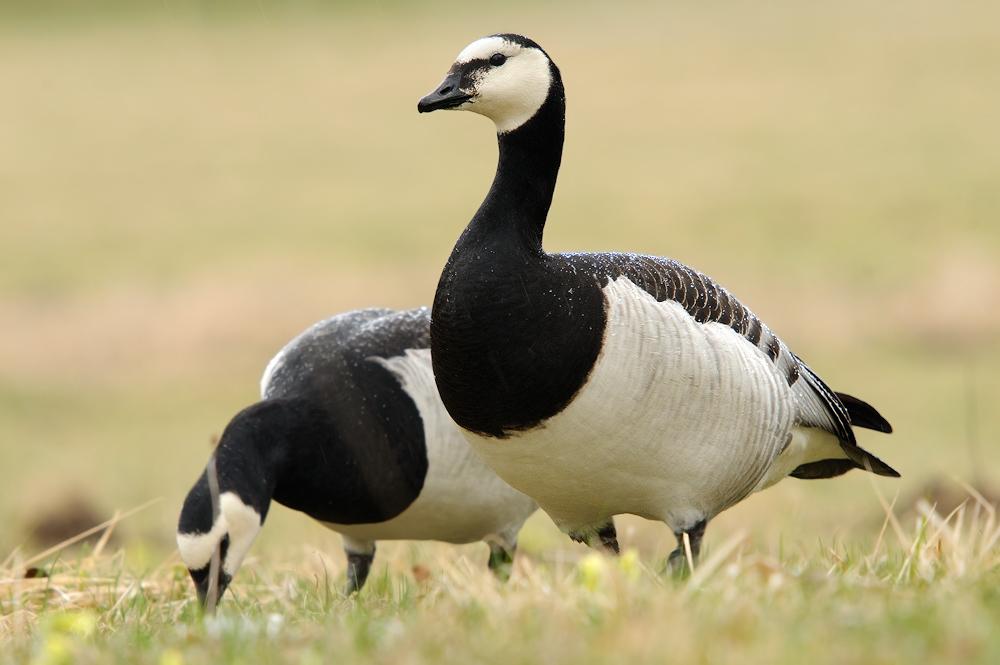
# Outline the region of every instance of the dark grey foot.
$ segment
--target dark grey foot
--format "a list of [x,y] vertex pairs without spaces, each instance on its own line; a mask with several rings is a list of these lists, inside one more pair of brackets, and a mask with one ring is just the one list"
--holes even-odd
[[612,519],[596,532],[574,532],[568,534],[570,538],[576,542],[584,543],[594,549],[601,550],[608,554],[619,555],[619,549],[615,526]]
[[598,531],[597,536],[599,538],[602,548],[606,551],[618,555],[621,553],[617,539],[616,528],[612,519]]
[[489,569],[502,581],[508,580],[512,572],[514,552],[516,551],[516,545],[509,548],[509,549],[495,542],[489,542],[490,554],[488,565]]
[[667,561],[666,568],[666,572],[676,574],[684,573],[687,569],[687,557],[684,546],[683,535],[687,533],[693,561],[697,562],[700,552],[700,548],[707,524],[707,520],[702,520],[693,526],[691,529],[675,532],[675,536],[678,541],[678,546],[670,555]]
[[344,594],[349,595],[360,590],[364,586],[372,565],[375,553],[373,548],[371,553],[356,553],[345,551],[347,555],[347,583]]

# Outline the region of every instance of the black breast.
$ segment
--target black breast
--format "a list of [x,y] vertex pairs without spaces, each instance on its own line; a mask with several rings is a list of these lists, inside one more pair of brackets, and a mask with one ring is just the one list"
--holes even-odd
[[605,300],[592,271],[578,270],[573,261],[550,255],[504,262],[488,250],[452,256],[437,289],[431,323],[432,359],[439,392],[452,418],[463,428],[482,434],[504,439],[512,432],[530,429],[563,410],[584,384],[600,353],[605,325]]

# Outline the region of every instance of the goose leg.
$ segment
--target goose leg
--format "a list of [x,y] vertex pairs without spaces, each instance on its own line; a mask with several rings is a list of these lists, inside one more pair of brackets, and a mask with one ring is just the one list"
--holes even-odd
[[509,578],[512,572],[513,560],[517,544],[506,546],[495,541],[488,541],[490,552],[488,567],[499,580],[505,581]]
[[619,553],[619,545],[617,539],[616,529],[612,518],[595,532],[585,533],[578,532],[568,533],[569,537],[574,541],[584,543],[595,550],[602,551],[607,554],[617,556]]
[[666,568],[667,572],[679,573],[685,570],[686,566],[686,556],[683,539],[683,535],[687,533],[691,549],[692,559],[697,562],[700,551],[701,542],[704,535],[707,524],[707,520],[701,520],[689,529],[683,529],[678,531],[674,534],[678,542],[678,546],[670,555],[667,561]]
[[620,553],[616,530],[613,520],[611,520],[598,531],[597,536],[600,541],[601,549],[616,556]]
[[348,595],[361,590],[365,583],[372,565],[376,548],[374,543],[362,543],[344,538],[345,552],[347,556],[347,582],[344,593]]

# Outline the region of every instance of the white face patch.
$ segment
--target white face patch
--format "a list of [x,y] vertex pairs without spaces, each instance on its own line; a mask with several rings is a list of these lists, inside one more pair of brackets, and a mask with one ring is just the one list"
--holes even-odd
[[460,65],[476,60],[488,60],[496,54],[502,54],[506,59],[502,65],[488,67],[475,76],[472,90],[465,90],[473,97],[459,108],[475,112],[490,118],[495,122],[499,134],[514,130],[535,115],[546,99],[552,80],[549,60],[543,52],[535,48],[525,47],[500,37],[486,37],[472,43],[459,54],[456,63]]
[[244,504],[234,492],[225,492],[219,496],[220,516],[208,533],[177,534],[177,542],[182,561],[189,570],[199,570],[209,565],[213,552],[228,533],[230,541],[222,568],[230,576],[234,575],[260,530],[261,526],[260,515],[251,507]]

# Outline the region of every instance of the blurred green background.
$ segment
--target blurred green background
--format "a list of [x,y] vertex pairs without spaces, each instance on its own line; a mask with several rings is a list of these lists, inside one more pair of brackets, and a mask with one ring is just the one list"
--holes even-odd
[[[891,437],[862,431],[860,442],[903,473],[902,481],[876,480],[882,492],[906,505],[951,473],[989,490],[1000,461],[1000,5],[992,0],[545,2],[257,1],[7,2],[0,6],[0,560],[19,544],[31,553],[43,547],[30,533],[47,520],[86,504],[98,520],[160,496],[162,501],[122,524],[117,533],[132,555],[155,564],[170,554],[178,508],[230,416],[255,400],[264,364],[290,338],[321,317],[363,306],[413,307],[431,302],[439,268],[490,184],[497,154],[492,124],[475,114],[416,114],[416,100],[435,86],[465,44],[496,31],[524,32],[542,45],[562,69],[568,96],[567,146],[545,240],[548,251],[623,250],[672,256],[707,272],[743,300],[834,388],[871,401],[897,428]],[[759,548],[801,548],[876,534],[883,515],[867,475],[856,472],[834,482],[787,481],[723,514],[708,532],[708,545],[746,524]],[[275,506],[256,550],[268,553],[314,545],[335,552],[336,538],[297,514]],[[660,558],[674,546],[664,526],[627,519],[622,544]],[[522,539],[527,551],[570,546],[539,516]]]

